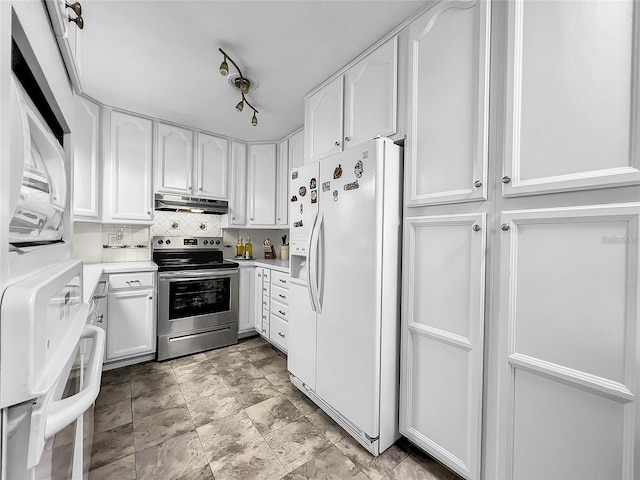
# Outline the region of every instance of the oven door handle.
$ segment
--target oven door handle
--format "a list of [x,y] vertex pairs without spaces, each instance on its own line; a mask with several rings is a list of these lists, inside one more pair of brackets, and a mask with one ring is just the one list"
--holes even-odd
[[159,280],[181,281],[185,281],[197,279],[209,278],[213,278],[230,277],[238,274],[238,269],[224,269],[226,270],[212,271],[193,273],[165,273],[159,274]]
[[29,453],[28,454],[28,468],[32,468],[39,463],[46,441],[61,431],[80,417],[89,410],[99,394],[106,337],[105,331],[97,327],[86,324],[79,340],[88,339],[93,339],[92,351],[88,363],[86,381],[81,391],[76,394],[58,401],[48,402],[35,406],[32,418]]

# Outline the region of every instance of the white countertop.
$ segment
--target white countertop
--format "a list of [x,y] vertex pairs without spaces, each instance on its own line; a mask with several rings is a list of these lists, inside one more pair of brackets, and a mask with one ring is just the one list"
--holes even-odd
[[130,272],[157,271],[157,265],[153,262],[148,261],[144,262],[119,262],[83,264],[83,302],[88,303],[92,296],[102,274],[107,273],[121,273]]
[[237,262],[241,267],[253,267],[258,266],[272,269],[280,271],[285,273],[289,273],[289,260],[283,260],[280,258],[273,259],[255,258],[248,260],[239,259],[233,258],[228,258],[229,261]]

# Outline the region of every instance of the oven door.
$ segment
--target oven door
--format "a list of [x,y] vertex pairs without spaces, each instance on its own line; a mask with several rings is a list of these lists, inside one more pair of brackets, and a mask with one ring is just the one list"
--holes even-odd
[[158,312],[158,335],[161,336],[184,332],[193,332],[205,330],[228,324],[237,323],[238,313],[239,282],[237,269],[218,269],[214,270],[182,272],[163,272],[159,273]]

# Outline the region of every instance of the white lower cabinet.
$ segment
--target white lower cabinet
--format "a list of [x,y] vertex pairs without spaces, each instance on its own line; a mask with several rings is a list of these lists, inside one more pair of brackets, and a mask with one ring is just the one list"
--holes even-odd
[[105,361],[123,360],[141,355],[156,353],[156,305],[155,272],[137,272],[135,273],[119,273],[109,275],[108,308],[108,319],[106,327],[107,336]]
[[501,343],[499,400],[501,405],[500,433],[506,447],[500,452],[506,478],[558,478],[575,480],[589,478],[638,478],[640,453],[636,424],[640,410],[636,396],[640,372],[638,362],[638,244],[640,204],[505,211],[501,217],[500,246],[500,297],[499,313],[500,337],[510,341]]
[[255,331],[255,323],[254,319],[255,311],[254,293],[256,282],[255,284],[256,267],[250,266],[240,266],[239,285],[240,291],[239,295],[240,299],[239,306],[239,316],[238,334],[241,335]]
[[254,293],[255,315],[255,328],[258,333],[267,339],[269,335],[269,296],[264,294],[264,288],[268,289],[268,282],[265,281],[265,270],[269,270],[261,267],[257,267],[255,273],[255,288]]
[[289,274],[275,270],[258,266],[255,270],[255,287],[253,299],[253,303],[255,310],[255,330],[268,341],[286,353],[288,349],[288,290]]
[[485,248],[485,214],[476,214],[431,216],[406,218],[405,226],[404,286],[404,301],[402,325],[402,359],[400,432],[421,448],[466,478],[480,478],[483,366]]

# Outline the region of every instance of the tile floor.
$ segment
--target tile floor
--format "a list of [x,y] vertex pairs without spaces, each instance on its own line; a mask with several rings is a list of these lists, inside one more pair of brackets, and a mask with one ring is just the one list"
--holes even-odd
[[307,479],[410,480],[455,480],[459,478],[403,439],[375,459],[290,383],[286,367],[286,357],[262,339],[255,337],[232,346],[161,363],[150,362],[105,372],[95,411],[95,426],[90,475],[91,480],[107,479],[170,480],[278,479],[299,480]]

